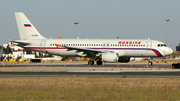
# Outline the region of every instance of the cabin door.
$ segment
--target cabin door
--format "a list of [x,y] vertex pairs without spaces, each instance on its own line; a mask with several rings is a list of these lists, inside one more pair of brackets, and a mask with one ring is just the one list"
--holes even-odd
[[152,47],[152,41],[147,41],[146,50],[150,50]]
[[46,40],[41,40],[40,45],[40,49],[41,51],[45,50],[45,46]]

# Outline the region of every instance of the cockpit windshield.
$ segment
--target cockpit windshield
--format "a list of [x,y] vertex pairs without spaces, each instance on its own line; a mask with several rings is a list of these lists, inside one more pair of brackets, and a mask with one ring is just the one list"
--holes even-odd
[[165,44],[158,44],[158,47],[167,47],[167,45]]

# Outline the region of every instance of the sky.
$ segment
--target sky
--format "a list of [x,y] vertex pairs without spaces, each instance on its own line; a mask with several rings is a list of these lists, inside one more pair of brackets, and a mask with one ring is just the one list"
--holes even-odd
[[[31,22],[41,34],[43,36],[47,38],[54,38],[61,37],[64,39],[71,39],[75,38],[75,30],[78,37],[81,39],[89,38],[90,39],[116,39],[119,35],[119,39],[148,39],[148,38],[161,41],[167,44],[167,36],[169,36],[168,40],[168,46],[172,48],[175,52],[177,46],[180,42],[180,5],[180,0],[2,0],[0,4],[0,44],[6,44],[10,40],[19,40],[20,38],[15,18],[14,12],[23,12]],[[164,19],[171,19],[168,23]],[[73,22],[79,22],[78,25],[73,24]]]

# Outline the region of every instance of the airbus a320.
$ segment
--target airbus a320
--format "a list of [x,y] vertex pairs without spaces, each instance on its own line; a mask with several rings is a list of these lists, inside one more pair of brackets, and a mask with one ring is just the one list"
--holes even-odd
[[[95,60],[97,65],[102,65],[102,61],[109,62],[128,62],[130,61],[130,57],[160,57],[167,56],[173,53],[173,50],[165,45],[165,43],[156,40],[144,39],[49,39],[42,36],[28,19],[22,12],[15,12],[15,15],[19,32],[20,38],[22,40],[15,40],[11,41],[11,43],[24,48],[33,50],[50,54],[57,55],[64,57],[88,57],[92,59],[88,61],[89,66],[90,65],[94,65]],[[152,65],[152,61],[149,61],[149,65]]]

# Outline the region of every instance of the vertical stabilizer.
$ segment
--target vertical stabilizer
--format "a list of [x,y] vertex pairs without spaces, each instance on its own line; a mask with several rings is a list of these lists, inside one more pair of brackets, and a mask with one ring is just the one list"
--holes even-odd
[[19,33],[21,40],[32,39],[43,39],[44,38],[36,29],[33,25],[28,19],[22,12],[15,12],[15,15],[18,28],[19,32]]

